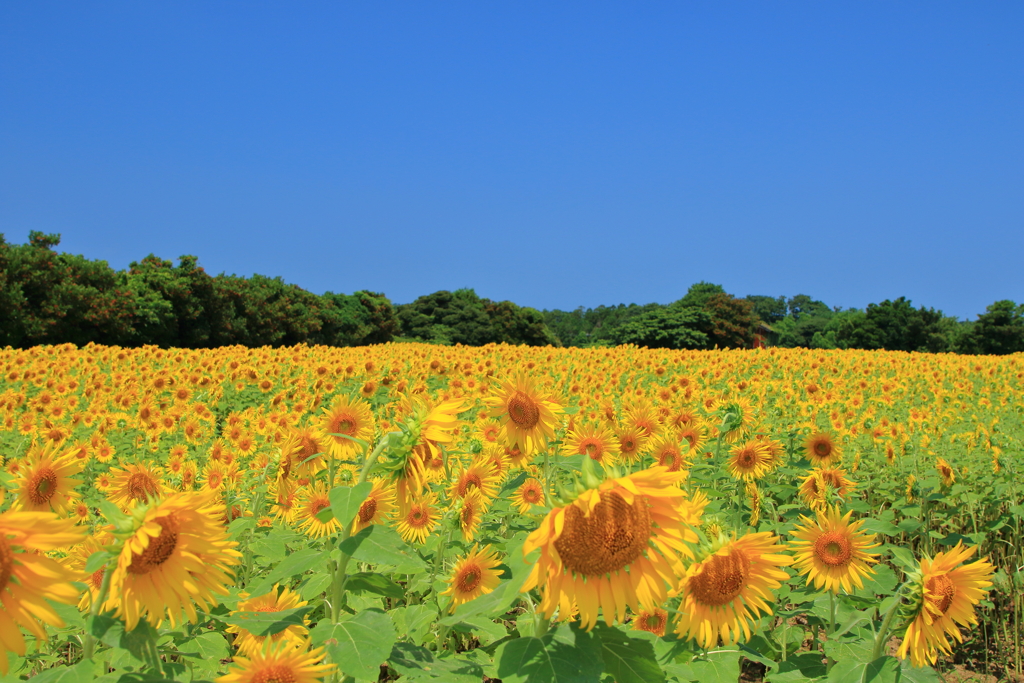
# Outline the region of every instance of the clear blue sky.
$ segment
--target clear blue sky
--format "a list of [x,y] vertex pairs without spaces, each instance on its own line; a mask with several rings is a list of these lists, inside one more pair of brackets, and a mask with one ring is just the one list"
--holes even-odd
[[0,229],[11,242],[25,242],[29,230],[63,233],[62,249],[124,267],[152,252],[168,259],[195,253],[209,272],[277,275],[312,291],[381,290],[398,304],[439,289],[474,288],[483,296],[543,308],[674,301],[696,280],[718,282],[733,294],[806,294],[845,308],[902,296],[971,319],[997,298],[1024,301],[1024,4],[1016,2],[395,3],[391,2],[6,2],[0,3]]

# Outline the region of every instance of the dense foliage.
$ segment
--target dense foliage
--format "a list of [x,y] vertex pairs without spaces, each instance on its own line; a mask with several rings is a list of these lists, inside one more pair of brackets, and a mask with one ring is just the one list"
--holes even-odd
[[206,274],[195,256],[182,256],[177,264],[151,255],[119,272],[105,262],[55,251],[60,236],[33,232],[25,245],[8,244],[0,234],[0,344],[18,348],[59,343],[205,348],[237,344],[250,347],[291,345],[300,343],[345,346],[384,343],[395,340],[475,346],[493,343],[587,347],[629,344],[651,348],[686,349],[747,348],[757,345],[830,349],[864,349],[999,355],[1024,351],[1024,305],[1007,300],[994,302],[976,321],[962,322],[931,308],[916,308],[904,297],[870,305],[865,310],[833,308],[806,295],[735,297],[716,284],[701,282],[692,285],[682,298],[669,304],[624,305],[542,311],[482,298],[471,289],[433,292],[407,304],[393,305],[384,294],[365,291],[316,295],[277,277]]

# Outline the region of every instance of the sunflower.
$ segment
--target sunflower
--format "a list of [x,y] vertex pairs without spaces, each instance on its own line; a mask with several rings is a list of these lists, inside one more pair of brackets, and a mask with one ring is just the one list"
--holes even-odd
[[627,609],[652,608],[662,604],[667,597],[667,587],[677,583],[672,569],[684,558],[694,555],[688,544],[699,539],[689,525],[699,522],[699,511],[678,486],[685,475],[669,472],[665,467],[656,466],[621,478],[606,480],[597,487],[585,491],[571,504],[553,509],[527,539],[523,548],[525,554],[540,547],[541,555],[522,588],[524,592],[539,586],[543,595],[539,610],[550,618],[558,608],[560,620],[566,618],[574,601],[579,605],[582,626],[589,630],[597,623],[599,609],[603,611],[605,623],[624,622]]
[[289,523],[293,521],[297,512],[298,506],[300,489],[298,483],[283,479],[278,479],[269,486],[268,495],[272,502],[271,509],[275,518]]
[[962,565],[976,552],[977,547],[966,548],[959,543],[949,551],[937,553],[934,559],[922,558],[919,569],[915,572],[917,597],[916,613],[908,626],[898,653],[902,659],[909,655],[913,665],[919,667],[935,663],[939,650],[950,655],[952,647],[948,636],[952,636],[958,643],[964,641],[959,626],[970,626],[978,623],[974,608],[989,589],[995,567],[985,559]]
[[668,619],[668,612],[661,608],[656,608],[649,610],[641,610],[633,617],[632,626],[633,630],[649,632],[661,637],[665,636],[665,631]]
[[499,585],[501,572],[496,568],[502,563],[496,552],[488,545],[478,549],[476,544],[471,551],[457,562],[450,577],[446,582],[450,584],[448,589],[438,595],[450,595],[452,598],[449,610],[453,612],[460,605],[482,595],[490,593]]
[[227,674],[218,678],[216,683],[316,683],[335,670],[336,665],[319,663],[324,659],[324,648],[317,648],[307,652],[304,644],[298,644],[287,639],[269,645],[265,650],[253,651],[248,657],[234,656],[231,668]]
[[491,395],[484,402],[491,407],[490,417],[498,418],[501,422],[501,439],[508,446],[517,445],[524,456],[529,456],[539,449],[544,448],[549,440],[554,438],[554,430],[557,421],[563,412],[562,407],[548,396],[540,393],[535,387],[532,379],[521,373],[512,381],[499,382]]
[[65,624],[59,615],[47,604],[46,600],[73,605],[79,599],[79,590],[71,583],[79,578],[78,574],[45,555],[49,551],[78,543],[85,535],[75,527],[75,520],[61,519],[53,512],[8,511],[0,514],[0,670],[6,675],[8,671],[7,651],[22,656],[26,654],[25,640],[18,626],[26,629],[43,642],[47,639],[43,624],[62,628]]
[[[306,625],[294,624],[270,636],[258,636],[239,626],[232,625],[227,628],[227,632],[236,634],[234,644],[242,655],[250,656],[263,650],[265,643],[269,640],[275,643],[283,640],[290,641],[300,646],[305,644],[308,631]],[[304,606],[308,603],[286,586],[279,592],[276,584],[273,590],[265,594],[240,601],[232,613],[245,612],[275,613]],[[304,623],[308,625],[308,618]]]
[[105,549],[116,540],[108,531],[103,530],[71,548],[67,556],[60,561],[74,573],[79,580],[87,585],[89,589],[82,593],[78,603],[79,611],[89,611],[93,599],[99,595],[106,569],[102,567],[89,574],[84,573],[90,556]]
[[619,431],[617,435],[619,453],[624,461],[631,464],[639,461],[646,449],[647,438],[643,436],[643,434],[639,428],[633,427],[628,427]]
[[734,443],[754,431],[754,411],[751,402],[742,396],[734,399],[718,399],[711,402],[709,410],[719,418],[720,422],[718,428],[719,436],[729,443]]
[[836,594],[841,587],[846,593],[863,586],[863,579],[874,572],[869,565],[875,563],[878,554],[866,551],[881,545],[875,541],[875,535],[859,530],[864,521],[851,522],[852,510],[842,517],[837,506],[818,511],[816,521],[801,515],[802,526],[798,525],[791,535],[799,540],[790,542],[790,546],[795,556],[794,565],[801,575],[806,575],[815,588],[829,590]]
[[842,451],[835,439],[830,433],[818,431],[811,434],[804,443],[804,455],[811,464],[818,467],[825,467],[841,460],[842,456]]
[[706,430],[702,422],[696,422],[681,428],[677,433],[678,436],[681,441],[685,440],[689,446],[690,452],[694,453],[698,453],[705,442],[706,438]]
[[520,514],[527,514],[534,505],[544,505],[544,493],[543,484],[538,480],[534,478],[528,478],[521,484],[512,497],[512,503],[517,506]]
[[728,645],[738,641],[742,632],[744,639],[750,639],[751,623],[762,613],[771,613],[766,601],[774,600],[771,590],[781,587],[781,581],[788,579],[788,574],[778,568],[792,563],[789,556],[781,554],[784,548],[771,532],[748,533],[737,539],[718,541],[719,547],[700,561],[692,564],[684,572],[679,591],[682,597],[675,629],[676,634],[696,641],[700,646],[709,649],[718,645],[719,637]]
[[31,448],[20,466],[15,480],[16,496],[13,508],[33,512],[55,512],[61,515],[65,515],[78,497],[74,490],[81,482],[72,476],[81,472],[85,463],[75,458],[72,452],[59,454],[55,446],[47,446]]
[[845,499],[855,487],[855,483],[846,478],[845,470],[838,468],[815,468],[802,480],[799,490],[800,496],[812,510],[818,510],[829,504],[830,495]]
[[670,471],[675,472],[683,470],[686,464],[687,459],[683,448],[680,442],[674,437],[668,434],[664,434],[655,438],[651,444],[650,450],[656,464],[664,466]]
[[763,442],[757,439],[748,441],[733,447],[730,451],[730,457],[728,461],[728,468],[732,476],[736,479],[740,479],[748,482],[763,477],[771,470],[773,461],[769,447]]
[[213,493],[195,492],[180,492],[138,508],[134,514],[137,526],[120,551],[111,579],[110,591],[105,610],[116,610],[116,616],[124,619],[127,631],[133,630],[143,615],[156,627],[166,618],[173,628],[185,618],[194,623],[197,618],[196,605],[205,611],[217,604],[216,594],[226,594],[233,577],[230,566],[238,564],[241,556],[222,523],[224,508]]
[[433,493],[428,493],[411,501],[407,509],[403,511],[397,525],[398,530],[405,541],[410,542],[424,543],[427,537],[438,524],[438,513],[435,507],[436,501]]
[[942,479],[943,486],[948,487],[955,483],[956,479],[956,473],[952,466],[943,458],[937,458],[936,463],[936,468]]
[[373,437],[374,433],[373,417],[369,406],[365,401],[353,400],[346,396],[338,394],[329,408],[325,408],[315,432],[322,444],[326,444],[329,454],[334,458],[343,459],[363,448],[351,439],[358,439],[368,443]]
[[479,491],[483,497],[492,501],[498,494],[497,485],[500,480],[500,476],[495,470],[492,463],[488,461],[478,461],[465,468],[456,476],[451,488],[451,498],[461,498],[466,496],[468,492],[475,489]]
[[598,462],[614,462],[619,453],[618,442],[611,429],[603,425],[585,425],[569,431],[562,448],[562,454],[569,456],[583,453]]
[[386,479],[377,479],[372,482],[372,488],[367,497],[360,506],[359,510],[353,521],[353,534],[357,533],[370,525],[382,523],[387,516],[395,509],[395,497],[394,490]]
[[471,541],[486,511],[488,501],[483,497],[478,489],[471,489],[461,500],[459,507],[459,524],[463,540],[467,543]]
[[332,514],[329,520],[325,522],[320,520],[317,515],[331,505],[326,486],[323,482],[317,482],[302,490],[299,496],[295,513],[296,519],[301,520],[298,528],[312,538],[320,538],[330,535],[342,527],[340,523]]
[[133,505],[146,503],[171,491],[164,484],[162,468],[145,462],[136,464],[128,464],[123,468],[112,468],[110,472],[113,476],[110,489],[107,494],[110,501],[126,509]]
[[645,438],[649,438],[653,436],[660,426],[657,417],[657,412],[653,405],[647,400],[640,400],[633,404],[625,407],[623,421],[627,426],[638,428]]

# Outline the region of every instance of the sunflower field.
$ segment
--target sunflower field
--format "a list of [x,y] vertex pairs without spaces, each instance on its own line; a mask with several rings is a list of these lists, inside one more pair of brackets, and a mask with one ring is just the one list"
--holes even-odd
[[552,683],[627,683],[749,681],[939,682],[947,672],[972,672],[992,680],[1021,680],[1024,595],[1024,358],[814,350],[686,351],[387,344],[355,348],[312,347],[181,349],[53,346],[0,350],[0,442],[3,456],[0,558],[0,681],[202,681],[274,683],[361,681]]

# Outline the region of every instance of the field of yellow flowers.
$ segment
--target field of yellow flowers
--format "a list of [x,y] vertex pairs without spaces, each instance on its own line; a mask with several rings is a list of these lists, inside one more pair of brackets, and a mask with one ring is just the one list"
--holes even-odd
[[193,681],[305,683],[321,680],[549,683],[772,681],[935,681],[951,666],[1020,681],[1024,566],[1024,358],[814,350],[680,351],[389,344],[362,348],[291,347],[194,350],[66,346],[0,350],[0,441],[4,463],[0,532],[0,673],[3,681]]

